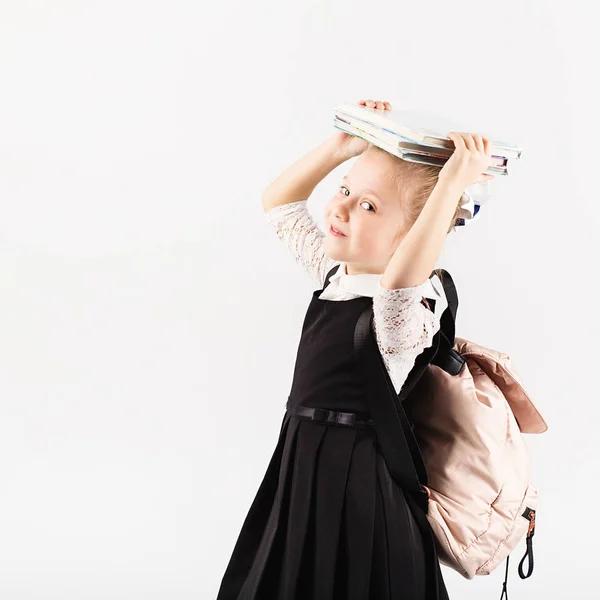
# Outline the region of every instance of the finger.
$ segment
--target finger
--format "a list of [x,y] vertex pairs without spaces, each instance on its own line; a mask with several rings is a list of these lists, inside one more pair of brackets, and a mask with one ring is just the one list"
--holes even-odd
[[477,149],[476,144],[472,134],[465,132],[461,132],[461,134],[465,142],[465,144],[469,151],[473,152],[478,150]]
[[483,137],[484,146],[485,155],[491,158],[492,145],[491,141],[487,138]]
[[391,102],[385,101],[384,100],[385,107],[386,109],[391,110],[392,108],[391,104],[389,103]]
[[480,134],[481,152],[489,157],[491,155],[489,151],[491,149],[491,145],[489,141],[485,136],[481,135]]
[[459,148],[465,148],[465,144],[463,139],[458,132],[449,132],[448,134],[447,132],[447,137],[453,141],[455,145],[455,149]]
[[381,101],[376,101],[375,104],[375,108],[380,109],[385,109],[384,103]]
[[467,132],[453,132],[456,134],[463,140],[464,144],[467,148],[468,150],[473,151],[476,149],[474,140],[473,139],[471,134]]
[[494,176],[492,175],[486,174],[478,181],[480,182],[484,182],[489,181],[494,179]]
[[366,101],[366,105],[370,107],[373,107],[374,103],[375,102],[371,99],[367,99]]
[[484,151],[484,147],[482,137],[480,133],[475,133],[473,134],[472,134],[475,145],[478,152],[483,153]]
[[494,177],[494,176],[495,175],[482,173],[478,178],[473,181],[473,183],[488,181],[495,178]]

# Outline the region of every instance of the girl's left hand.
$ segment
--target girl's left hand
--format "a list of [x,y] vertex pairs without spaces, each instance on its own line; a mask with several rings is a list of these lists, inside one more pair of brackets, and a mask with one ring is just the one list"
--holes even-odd
[[453,153],[442,168],[438,176],[438,180],[455,184],[463,191],[473,183],[486,181],[494,178],[494,175],[483,173],[491,163],[491,142],[479,133],[449,132],[446,137],[454,141],[455,149]]
[[[341,154],[345,160],[358,156],[367,150],[373,144],[357,136],[338,130],[333,136]],[[360,100],[356,103],[360,106],[365,106],[376,109],[385,110],[391,110],[393,106],[387,101],[381,101],[368,99],[366,100]]]

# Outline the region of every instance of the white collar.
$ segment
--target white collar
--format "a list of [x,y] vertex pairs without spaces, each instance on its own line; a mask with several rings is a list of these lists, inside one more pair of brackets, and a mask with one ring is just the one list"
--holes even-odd
[[[322,299],[333,299],[337,297],[339,291],[346,292],[360,296],[365,296],[374,297],[378,290],[378,285],[382,274],[372,273],[347,274],[347,264],[341,261],[340,266],[330,278],[329,283],[319,297]],[[436,275],[423,283],[423,296],[429,298],[436,299],[435,315],[441,314],[447,305],[441,282]]]
[[377,285],[381,277],[381,274],[370,273],[348,274],[346,263],[342,262],[337,270],[330,278],[330,283],[336,284],[341,290],[362,296],[367,296],[374,297],[377,290]]
[[[377,291],[377,286],[382,275],[373,273],[348,274],[347,269],[347,264],[341,261],[340,266],[330,278],[329,282],[336,282],[339,288],[358,295],[373,297]],[[434,299],[441,296],[438,290],[441,286],[434,285],[433,280],[438,282],[439,278],[436,276],[424,283],[424,296]]]

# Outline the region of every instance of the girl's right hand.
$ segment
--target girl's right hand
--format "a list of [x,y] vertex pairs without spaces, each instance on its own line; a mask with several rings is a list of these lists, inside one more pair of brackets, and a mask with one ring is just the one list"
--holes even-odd
[[491,163],[491,151],[492,145],[490,140],[478,133],[455,132],[451,131],[446,136],[454,142],[455,149],[438,174],[438,181],[450,182],[464,191],[471,184],[490,180],[494,178],[493,174],[484,173]]
[[[357,156],[361,154],[371,146],[371,143],[359,137],[337,129],[333,137],[338,148],[339,153],[346,160]],[[376,101],[368,99],[369,100],[359,100],[356,104],[367,106],[373,108],[387,110],[391,110],[391,104],[386,101]]]

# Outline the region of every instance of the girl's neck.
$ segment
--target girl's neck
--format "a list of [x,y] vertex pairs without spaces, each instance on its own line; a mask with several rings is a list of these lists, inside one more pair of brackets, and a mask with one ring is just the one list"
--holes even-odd
[[375,274],[380,275],[384,272],[377,268],[367,265],[362,265],[358,263],[342,263],[344,268],[344,272],[349,275],[368,274]]

